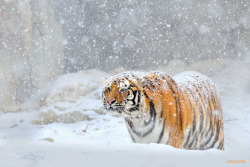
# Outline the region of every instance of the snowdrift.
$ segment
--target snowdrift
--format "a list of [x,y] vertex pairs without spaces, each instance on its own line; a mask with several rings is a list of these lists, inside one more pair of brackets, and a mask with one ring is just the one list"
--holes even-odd
[[114,71],[107,73],[95,70],[81,71],[77,73],[63,75],[56,80],[54,82],[50,89],[49,94],[42,105],[38,110],[13,113],[0,113],[0,158],[1,156],[0,166],[35,166],[147,166],[230,166],[229,160],[245,160],[247,164],[239,164],[246,167],[250,160],[250,103],[249,76],[250,68],[249,64],[242,62],[236,62],[232,60],[219,60],[203,61],[190,64],[186,64],[179,60],[174,60],[166,66],[155,67],[147,70],[161,70],[173,75],[179,72],[188,70],[200,72],[210,77],[216,84],[219,90],[221,96],[224,120],[225,142],[225,151],[213,150],[206,150],[202,151],[194,150],[186,150],[176,149],[166,145],[154,144],[136,144],[131,142],[124,120],[118,117],[113,117],[102,108],[101,92],[105,78],[115,73],[123,71],[123,69],[118,69]]

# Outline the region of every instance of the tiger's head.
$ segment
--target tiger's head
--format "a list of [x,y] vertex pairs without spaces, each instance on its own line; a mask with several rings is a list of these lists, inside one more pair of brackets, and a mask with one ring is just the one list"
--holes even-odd
[[125,117],[135,117],[139,115],[140,113],[140,108],[143,102],[142,98],[143,88],[146,84],[146,83],[145,79],[138,77],[133,76],[135,75],[124,74],[120,75],[119,75],[106,79],[105,84],[102,95],[104,108],[111,112],[114,115],[121,115]]

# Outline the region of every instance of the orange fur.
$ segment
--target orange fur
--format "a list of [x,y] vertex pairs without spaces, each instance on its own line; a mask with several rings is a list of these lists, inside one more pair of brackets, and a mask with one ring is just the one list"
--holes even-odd
[[[162,72],[140,73],[135,73],[131,72],[117,75],[109,79],[106,84],[103,93],[104,106],[108,109],[114,111],[119,111],[124,117],[131,137],[134,142],[149,143],[154,142],[167,144],[177,148],[192,149],[207,149],[211,148],[224,149],[224,140],[223,127],[222,112],[219,98],[218,97],[215,86],[210,80],[201,74],[197,73],[192,73],[181,76],[177,76],[176,79],[169,76]],[[114,104],[107,104],[107,100],[113,100]]]

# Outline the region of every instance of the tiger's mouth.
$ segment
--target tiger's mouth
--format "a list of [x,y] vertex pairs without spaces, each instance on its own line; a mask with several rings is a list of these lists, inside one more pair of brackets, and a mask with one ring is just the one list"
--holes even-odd
[[122,105],[112,105],[104,104],[104,108],[108,111],[114,112],[121,113],[124,108]]
[[122,106],[116,107],[118,106],[113,106],[115,107],[110,107],[105,109],[110,112],[113,116],[117,116],[130,117],[132,116],[130,112],[126,111],[124,107]]
[[120,108],[114,107],[116,108],[111,107],[107,109],[106,107],[106,109],[107,111],[111,113],[111,115],[117,117],[121,117],[122,115],[123,110]]
[[117,108],[109,107],[111,108],[107,109],[109,111],[121,114],[122,113],[122,109],[115,107]]

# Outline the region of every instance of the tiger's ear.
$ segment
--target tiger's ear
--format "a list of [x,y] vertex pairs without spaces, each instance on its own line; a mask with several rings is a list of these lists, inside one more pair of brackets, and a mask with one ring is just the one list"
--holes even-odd
[[112,78],[110,77],[106,77],[104,81],[105,86],[106,84],[111,82],[112,80]]
[[140,78],[138,81],[138,83],[140,86],[144,88],[147,84],[147,80],[144,78]]

